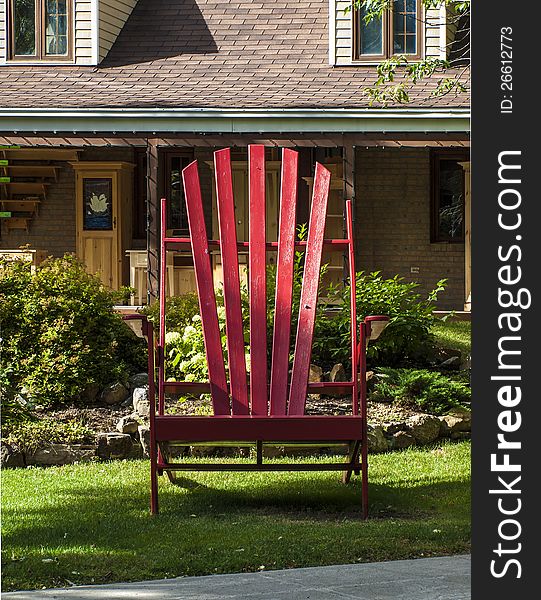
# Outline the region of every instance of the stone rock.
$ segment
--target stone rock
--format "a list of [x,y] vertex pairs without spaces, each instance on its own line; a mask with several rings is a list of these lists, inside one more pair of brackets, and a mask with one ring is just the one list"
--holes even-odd
[[[211,446],[190,446],[190,455],[194,457],[208,457],[212,456],[216,453],[217,447]],[[241,455],[240,447],[235,450],[238,455]]]
[[407,423],[410,430],[410,433],[420,445],[428,444],[438,439],[440,432],[440,421],[437,417],[430,415],[426,415],[416,415],[408,419]]
[[317,382],[321,382],[323,378],[323,369],[316,365],[312,364],[310,365],[309,378],[309,382],[313,383]]
[[7,443],[2,443],[0,447],[0,462],[1,468],[16,468],[25,467],[25,462],[23,453],[15,449]]
[[262,450],[263,457],[268,458],[272,458],[281,457],[285,455],[285,450],[284,446],[264,446]]
[[102,433],[98,435],[98,442],[97,455],[103,459],[121,459],[128,458],[132,450],[133,441],[130,435],[116,432],[110,432],[106,433]]
[[123,384],[119,383],[116,383],[109,385],[102,391],[101,398],[106,404],[112,405],[119,404],[125,401],[129,394],[128,390]]
[[[308,378],[309,383],[318,383],[323,381],[323,369],[317,365],[311,364],[309,374],[309,380]],[[322,396],[319,394],[308,394],[308,397],[313,400],[319,400]]]
[[427,358],[429,362],[435,365],[439,365],[443,363],[449,359],[453,357],[459,357],[459,364],[461,361],[462,355],[461,351],[457,349],[434,346],[428,352]]
[[440,368],[448,370],[459,370],[461,365],[461,361],[460,357],[456,356],[451,357],[440,364]]
[[96,400],[97,397],[100,390],[100,386],[96,383],[89,383],[81,393],[80,396],[81,401],[85,404],[93,404]]
[[471,411],[457,411],[440,417],[442,433],[449,435],[456,432],[460,432],[471,431]]
[[138,425],[138,430],[140,445],[142,449],[142,453],[145,458],[150,457],[150,428],[146,426]]
[[329,382],[344,382],[348,380],[343,364],[339,363],[334,365],[330,372],[329,377]]
[[132,448],[127,458],[132,459],[139,459],[144,457],[144,453],[141,444],[137,442],[132,442]]
[[116,426],[117,431],[121,433],[128,434],[133,434],[137,432],[139,424],[139,420],[137,414],[133,414],[122,417],[118,422]]
[[469,431],[455,431],[450,434],[451,439],[456,440],[463,440],[470,439],[471,437],[471,432]]
[[382,426],[377,426],[371,427],[369,426],[367,435],[368,447],[369,452],[376,453],[383,452],[388,450],[389,446],[388,442],[384,434]]
[[129,378],[129,386],[132,390],[136,388],[144,387],[144,386],[148,385],[148,373],[139,373],[134,375]]
[[[328,381],[336,383],[344,382],[348,381],[348,378],[346,372],[342,364],[340,363],[334,365],[330,372],[328,374]],[[336,390],[331,390],[329,389],[325,391],[325,395],[328,396],[338,398],[351,395],[351,390],[347,389],[346,391],[340,392]]]
[[366,372],[366,380],[367,382],[371,380],[375,375],[374,371],[370,371],[372,370]]
[[96,447],[91,445],[85,445],[51,444],[49,445],[26,453],[26,461],[27,465],[37,465],[46,466],[71,464],[79,462],[87,462],[96,458]]
[[410,434],[405,431],[398,431],[392,435],[391,443],[392,447],[396,449],[404,449],[415,445],[416,441],[414,437]]
[[405,422],[395,422],[397,423],[392,423],[386,426],[385,429],[385,435],[388,436],[393,436],[398,432],[407,432],[410,430]]
[[136,414],[142,417],[148,418],[150,414],[150,403],[149,399],[148,386],[134,388],[132,400],[133,408]]

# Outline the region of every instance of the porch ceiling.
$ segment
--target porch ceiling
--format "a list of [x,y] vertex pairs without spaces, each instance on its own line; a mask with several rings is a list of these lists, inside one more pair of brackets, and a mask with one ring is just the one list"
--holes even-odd
[[234,146],[245,146],[249,144],[260,144],[279,147],[342,147],[346,144],[365,147],[470,147],[469,133],[443,133],[390,133],[342,134],[334,133],[314,135],[307,134],[283,135],[255,135],[251,134],[239,135],[175,135],[164,137],[121,136],[112,134],[77,136],[0,135],[0,146],[40,147],[55,148],[78,147],[145,147],[150,139],[159,146],[211,147]]

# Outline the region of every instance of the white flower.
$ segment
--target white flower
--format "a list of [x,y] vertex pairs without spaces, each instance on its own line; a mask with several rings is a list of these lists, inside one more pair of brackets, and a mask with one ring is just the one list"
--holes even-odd
[[175,342],[181,339],[181,335],[179,332],[173,331],[171,332],[167,332],[165,338],[165,340],[166,344],[170,344]]

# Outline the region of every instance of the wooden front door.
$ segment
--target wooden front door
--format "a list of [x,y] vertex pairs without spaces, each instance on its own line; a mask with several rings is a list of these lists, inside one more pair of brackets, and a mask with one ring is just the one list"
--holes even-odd
[[103,284],[112,289],[118,289],[123,283],[123,254],[129,234],[126,230],[131,222],[131,215],[126,213],[130,207],[128,187],[126,180],[126,170],[123,163],[82,163],[72,163],[76,171],[76,240],[77,256],[85,265],[88,272],[99,275]]

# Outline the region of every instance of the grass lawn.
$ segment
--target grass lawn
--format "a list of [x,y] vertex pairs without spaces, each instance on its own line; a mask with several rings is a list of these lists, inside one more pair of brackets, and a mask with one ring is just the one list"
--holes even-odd
[[451,320],[444,321],[437,321],[432,330],[436,337],[436,341],[439,346],[460,350],[464,358],[471,353],[471,322],[467,321]]
[[359,478],[353,478],[354,485],[341,486],[338,473],[188,473],[183,486],[175,486],[160,477],[161,515],[153,518],[148,511],[148,461],[132,461],[75,465],[45,469],[4,470],[2,474],[3,588],[9,590],[148,579],[169,577],[397,559],[468,552],[470,547],[470,444],[466,442],[424,449],[413,449],[370,457],[370,521],[360,521]]

